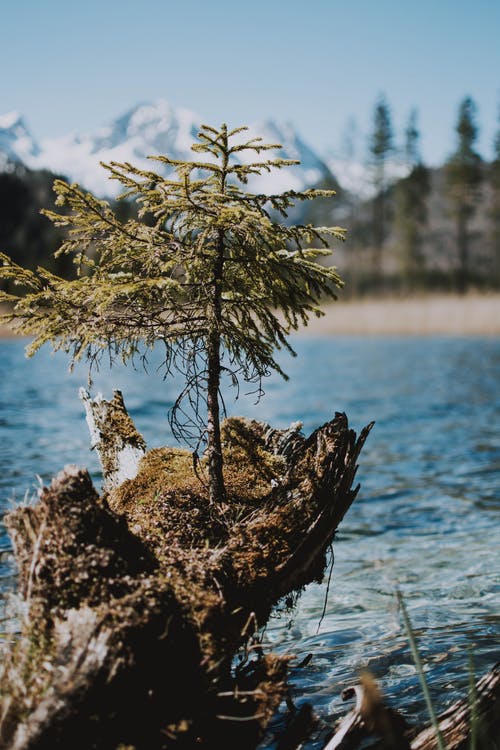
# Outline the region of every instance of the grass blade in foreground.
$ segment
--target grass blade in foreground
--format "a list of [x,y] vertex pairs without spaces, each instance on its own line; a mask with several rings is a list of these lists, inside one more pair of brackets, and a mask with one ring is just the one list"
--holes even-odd
[[437,743],[439,750],[447,750],[440,731],[437,717],[434,708],[425,676],[417,645],[415,636],[407,610],[401,593],[398,589],[396,592],[398,603],[402,613],[406,632],[410,645],[412,655],[421,685],[430,718],[435,731]]

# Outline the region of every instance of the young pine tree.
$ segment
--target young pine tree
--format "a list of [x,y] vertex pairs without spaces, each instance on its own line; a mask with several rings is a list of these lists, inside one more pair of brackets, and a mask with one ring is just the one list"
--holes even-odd
[[393,140],[393,131],[389,107],[384,96],[380,96],[376,104],[374,112],[373,130],[370,142],[370,159],[373,169],[373,183],[375,190],[375,195],[373,201],[373,238],[376,262],[379,272],[381,267],[383,247],[385,243],[387,218],[386,213],[387,161],[394,149]]
[[[263,143],[259,138],[244,141],[244,127],[229,132],[224,124],[218,129],[203,125],[193,148],[203,159],[185,162],[164,156],[151,157],[167,169],[167,175],[134,167],[128,163],[103,165],[124,189],[121,197],[137,201],[139,217],[121,221],[106,202],[60,180],[54,182],[58,205],[72,210],[69,216],[46,210],[46,214],[57,226],[66,228],[67,236],[57,253],[73,255],[80,273],[71,282],[39,268],[36,274],[15,264],[5,255],[1,256],[0,278],[10,278],[27,290],[24,295],[3,295],[14,307],[4,318],[35,338],[27,353],[32,354],[47,342],[69,354],[73,363],[85,354],[93,364],[105,353],[125,361],[159,342],[165,346],[164,373],[182,372],[185,386],[169,416],[177,438],[206,440],[210,502],[219,502],[225,497],[220,429],[221,377],[255,383],[260,393],[262,379],[273,370],[284,375],[274,356],[280,346],[292,350],[285,337],[313,314],[318,315],[321,296],[335,297],[335,289],[342,283],[334,268],[319,265],[315,259],[328,253],[329,238],[343,239],[343,231],[336,227],[288,226],[283,221],[294,202],[332,196],[333,191],[290,191],[277,195],[254,194],[245,187],[250,176],[296,163],[278,158],[258,160],[259,155],[280,145]],[[302,248],[316,240],[322,249]],[[251,159],[239,159],[245,151]]]
[[396,213],[395,222],[399,243],[404,281],[406,286],[411,289],[415,287],[422,275],[424,267],[424,259],[422,250],[423,240],[423,231],[427,222],[427,200],[430,190],[430,178],[429,171],[422,161],[419,145],[420,135],[417,124],[417,111],[412,109],[405,133],[405,158],[409,171],[408,175],[397,183],[395,194]]
[[464,293],[468,288],[470,269],[470,223],[475,214],[480,194],[480,187],[482,179],[482,161],[480,155],[473,149],[478,135],[478,128],[476,122],[476,105],[470,97],[466,97],[460,104],[456,129],[458,142],[456,151],[446,163],[446,171],[448,195],[456,225],[456,237],[458,256],[457,288],[460,293]]

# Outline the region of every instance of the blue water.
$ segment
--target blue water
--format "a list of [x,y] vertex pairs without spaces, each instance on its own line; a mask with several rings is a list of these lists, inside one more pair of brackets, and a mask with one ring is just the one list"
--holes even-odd
[[[432,692],[439,711],[467,690],[469,647],[473,649],[476,673],[484,672],[499,658],[500,502],[500,341],[493,339],[296,338],[297,359],[282,358],[291,380],[269,379],[264,399],[255,407],[250,396],[230,405],[230,412],[257,417],[281,428],[300,418],[307,433],[331,417],[335,411],[345,411],[356,431],[373,419],[377,422],[361,456],[359,474],[362,490],[343,523],[335,545],[335,563],[324,619],[320,622],[327,584],[308,586],[293,617],[272,619],[264,636],[278,651],[313,657],[308,666],[293,673],[293,695],[297,704],[309,699],[324,721],[331,721],[347,710],[338,696],[365,666],[377,676],[386,695],[404,709],[409,719],[425,720],[425,708],[395,599],[396,587],[402,591],[418,638]],[[77,392],[87,379],[84,366],[69,375],[64,357],[43,352],[28,362],[24,357],[22,341],[0,341],[0,512],[36,490],[39,474],[44,482],[67,462],[88,466],[99,484],[99,469],[96,456],[88,450],[88,434]],[[95,387],[109,397],[114,386],[122,389],[130,411],[150,447],[172,442],[166,418],[167,406],[177,394],[175,383],[161,381],[152,362],[151,375],[124,369],[103,372],[95,377]],[[4,592],[14,585],[6,535],[0,531],[0,587]],[[263,744],[272,748],[272,736]]]

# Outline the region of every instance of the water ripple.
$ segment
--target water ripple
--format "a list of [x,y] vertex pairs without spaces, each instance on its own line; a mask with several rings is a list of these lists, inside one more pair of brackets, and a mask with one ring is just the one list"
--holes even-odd
[[[324,719],[331,720],[347,710],[338,696],[363,667],[369,667],[380,681],[385,694],[399,706],[405,706],[409,719],[425,720],[425,707],[395,602],[395,588],[401,589],[414,624],[437,708],[441,711],[468,687],[468,646],[473,647],[477,673],[489,669],[498,658],[500,620],[498,612],[500,527],[497,520],[500,507],[500,343],[493,339],[310,339],[297,337],[293,344],[300,356],[281,361],[291,380],[269,379],[266,397],[255,407],[253,397],[242,396],[230,410],[284,427],[300,418],[308,432],[329,419],[335,411],[345,411],[356,430],[375,418],[376,425],[361,456],[359,477],[363,489],[342,525],[335,548],[335,569],[325,616],[318,631],[326,593],[325,585],[310,585],[303,594],[293,620],[271,619],[265,638],[279,651],[296,654],[299,660],[312,653],[308,666],[292,673],[295,701],[311,700]],[[97,484],[101,481],[96,456],[88,450],[88,434],[76,391],[87,379],[83,366],[70,376],[63,358],[42,352],[33,361],[25,361],[21,341],[0,341],[0,439],[3,447],[0,477],[0,512],[37,490],[39,474],[45,482],[67,462],[88,465]],[[113,387],[121,387],[135,421],[151,446],[172,442],[165,414],[180,384],[120,368],[114,372],[103,371],[95,378],[96,387],[109,396]],[[12,586],[12,567],[5,555],[0,555],[0,587],[4,592]],[[9,548],[6,534],[0,530],[0,553]],[[271,738],[262,747],[272,747]]]

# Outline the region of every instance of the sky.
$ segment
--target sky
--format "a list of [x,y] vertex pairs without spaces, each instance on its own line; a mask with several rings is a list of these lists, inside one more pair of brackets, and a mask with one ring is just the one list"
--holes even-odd
[[0,115],[13,110],[21,112],[36,139],[95,130],[142,101],[160,98],[195,111],[209,124],[242,125],[268,118],[292,123],[307,142],[322,154],[328,151],[341,152],[350,139],[357,158],[364,158],[376,100],[383,94],[390,107],[397,142],[401,143],[411,108],[418,110],[422,154],[427,164],[439,164],[453,151],[458,107],[464,96],[471,96],[477,104],[480,135],[477,147],[484,158],[491,159],[493,137],[499,126],[500,98],[500,0],[293,0],[41,0],[0,0]]

